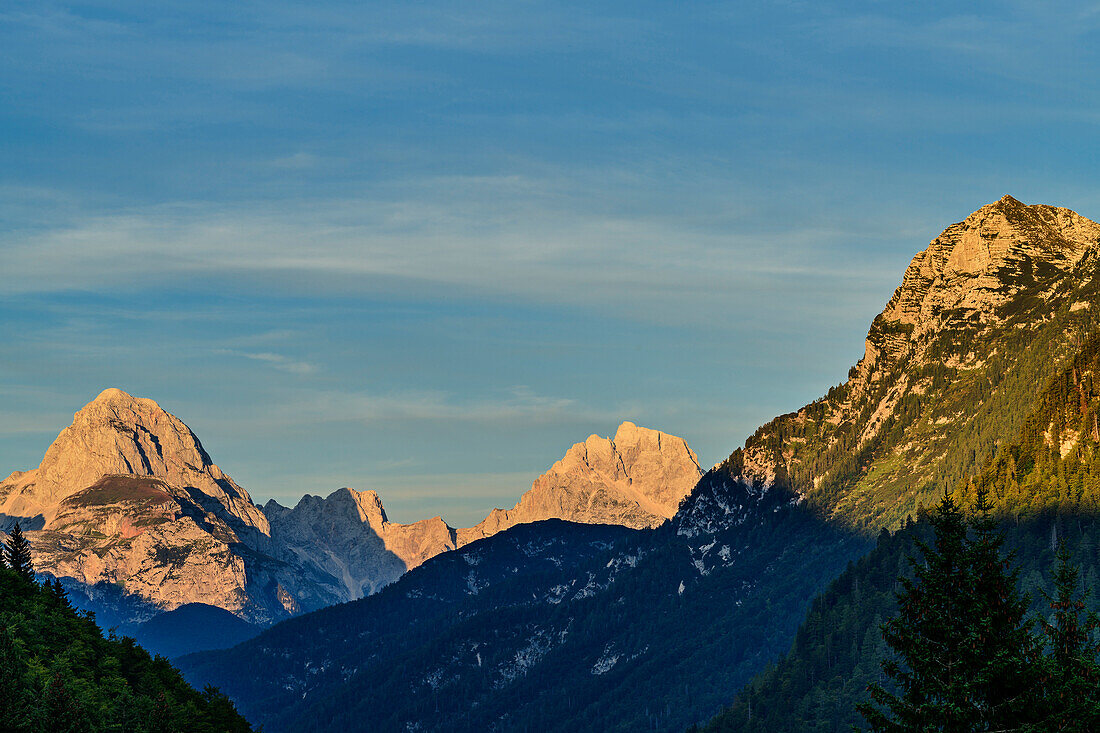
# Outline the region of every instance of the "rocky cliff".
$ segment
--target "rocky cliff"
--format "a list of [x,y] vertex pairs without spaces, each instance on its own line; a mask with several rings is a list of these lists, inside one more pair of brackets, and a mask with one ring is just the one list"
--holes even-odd
[[494,509],[487,518],[473,528],[457,530],[460,545],[497,533],[517,524],[553,518],[592,524],[618,524],[637,529],[655,527],[673,516],[682,500],[695,486],[702,474],[696,456],[683,439],[624,422],[611,440],[592,434],[585,442],[575,444],[549,471],[538,478],[511,510]]
[[274,544],[279,557],[289,562],[309,565],[340,580],[347,594],[341,600],[353,600],[375,592],[433,556],[455,548],[454,532],[439,516],[407,525],[390,523],[376,492],[343,488],[324,498],[307,495],[291,510],[272,500],[265,505],[264,511],[270,519]]
[[[79,584],[92,604],[110,605],[124,622],[196,602],[219,607],[261,624],[373,593],[431,557],[522,523],[551,518],[634,527],[654,526],[670,516],[701,475],[694,455],[681,439],[624,422],[613,440],[593,436],[574,447],[509,511],[496,510],[476,528],[454,530],[439,516],[407,525],[390,522],[376,492],[341,489],[324,498],[306,495],[292,510],[271,500],[261,511],[246,492],[216,466],[191,429],[152,400],[136,398],[118,389],[108,389],[74,415],[73,423],[58,435],[37,469],[14,473],[0,484],[0,530],[18,520],[29,531],[38,570]],[[116,608],[126,597],[147,602]]]
[[1068,359],[1081,339],[1097,326],[1097,271],[1100,225],[1070,210],[1044,205],[1025,205],[1008,195],[947,228],[913,259],[892,298],[870,326],[863,356],[850,372],[848,380],[811,405],[767,423],[721,466],[731,478],[760,487],[783,485],[847,522],[870,529],[883,525],[895,526],[937,493],[967,480],[995,450],[998,442],[1015,433],[1046,377]]

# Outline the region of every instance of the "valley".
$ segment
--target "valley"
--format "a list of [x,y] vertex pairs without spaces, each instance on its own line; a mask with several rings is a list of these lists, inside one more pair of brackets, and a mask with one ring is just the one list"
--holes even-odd
[[875,628],[892,611],[890,590],[923,529],[923,511],[946,492],[966,503],[986,491],[1002,521],[1011,522],[1010,546],[1024,555],[1027,590],[1041,596],[1054,535],[1071,538],[1089,584],[1094,585],[1095,508],[1100,505],[1097,369],[1100,350],[1095,277],[1100,261],[1100,226],[1066,209],[1022,204],[1008,195],[949,227],[913,260],[893,297],[871,324],[863,356],[844,382],[810,405],[765,424],[722,463],[705,473],[684,440],[625,421],[611,439],[594,435],[574,445],[508,510],[496,509],[474,527],[452,528],[440,516],[410,524],[390,523],[377,492],[342,488],[324,498],[307,495],[291,509],[272,501],[261,507],[216,465],[188,426],[153,402],[110,388],[78,412],[35,470],[14,473],[0,485],[0,506],[7,528],[19,521],[28,532],[38,573],[60,579],[76,604],[175,658],[190,683],[218,685],[248,719],[269,731],[348,730],[679,730],[705,723],[708,730],[799,730],[858,722],[853,711],[886,652]]

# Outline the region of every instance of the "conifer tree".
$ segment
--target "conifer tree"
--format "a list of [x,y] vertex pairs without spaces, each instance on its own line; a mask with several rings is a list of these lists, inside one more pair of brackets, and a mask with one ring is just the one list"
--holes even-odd
[[6,628],[0,627],[0,717],[0,731],[30,731],[31,712],[26,689],[26,663],[15,644],[11,632]]
[[1036,681],[1038,677],[1039,650],[1026,619],[1027,599],[1018,592],[1016,575],[1000,552],[1002,540],[991,517],[985,492],[979,492],[973,522],[947,494],[929,518],[934,534],[933,544],[918,543],[922,560],[910,559],[914,578],[902,578],[898,614],[883,625],[881,633],[895,655],[883,663],[883,671],[895,682],[899,695],[873,683],[869,689],[873,703],[858,706],[873,731],[929,731],[962,732],[1016,729],[1036,716]]
[[74,697],[68,688],[64,675],[59,671],[54,673],[46,685],[40,698],[39,709],[39,723],[38,730],[44,733],[84,733],[91,730],[90,722],[79,700]]
[[4,547],[4,559],[9,568],[22,577],[30,581],[34,581],[34,573],[29,544],[22,532],[20,524],[16,522],[10,533],[9,538]]
[[1085,610],[1088,590],[1080,590],[1078,568],[1074,564],[1064,540],[1059,544],[1057,556],[1058,563],[1054,575],[1054,595],[1044,594],[1052,609],[1051,619],[1041,619],[1040,624],[1049,649],[1044,677],[1046,717],[1031,730],[1054,730],[1074,733],[1100,730],[1100,666],[1097,662],[1100,646],[1092,636],[1100,623],[1095,614]]
[[51,597],[60,605],[66,608],[72,608],[66,592],[59,578],[44,581],[43,585]]

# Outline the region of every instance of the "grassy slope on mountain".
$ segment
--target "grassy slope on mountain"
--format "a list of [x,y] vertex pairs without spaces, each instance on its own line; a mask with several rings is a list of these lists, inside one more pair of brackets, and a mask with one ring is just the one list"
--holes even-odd
[[186,684],[178,671],[162,658],[153,658],[130,639],[104,638],[92,618],[74,611],[64,599],[0,566],[0,699],[0,725],[4,730],[139,731],[186,731],[224,733],[251,731],[249,724],[236,713],[228,699],[212,690],[200,693]]
[[[1017,552],[1024,590],[1030,593],[1037,612],[1043,611],[1041,591],[1050,587],[1049,572],[1053,564],[1052,535],[1064,537],[1074,553],[1094,604],[1100,607],[1100,393],[1100,335],[1087,340],[1070,363],[1037,394],[1035,411],[1024,420],[1018,438],[998,452],[979,474],[957,493],[971,502],[979,485],[987,488],[999,514],[1005,519],[1009,546]],[[776,666],[761,674],[740,694],[733,706],[708,726],[708,731],[743,730],[777,731],[842,730],[859,721],[853,705],[863,699],[867,682],[880,679],[879,665],[885,651],[877,626],[895,612],[896,577],[907,570],[905,557],[913,553],[913,538],[924,530],[916,524],[892,536],[882,535],[875,550],[848,570],[815,601],[788,655]]]
[[[872,532],[880,526],[897,527],[944,489],[960,487],[994,455],[997,444],[1013,437],[1035,406],[1036,386],[1070,359],[1082,335],[1093,332],[1100,323],[1095,305],[1100,299],[1095,245],[1071,269],[1058,269],[1035,251],[986,274],[995,285],[981,303],[921,313],[920,329],[899,319],[893,308],[906,289],[913,289],[911,272],[882,315],[875,318],[868,335],[869,356],[850,372],[849,380],[798,412],[778,417],[760,429],[726,461],[727,470],[751,478],[762,463],[774,473],[774,482],[804,494],[810,501],[853,526]],[[1036,250],[1050,250],[1058,234],[1031,221],[1065,211],[1000,201],[947,230],[934,243],[955,238],[967,227],[979,229],[990,216]]]

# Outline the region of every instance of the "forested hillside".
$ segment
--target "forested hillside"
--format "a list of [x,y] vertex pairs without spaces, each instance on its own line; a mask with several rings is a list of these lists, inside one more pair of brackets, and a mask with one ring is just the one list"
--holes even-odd
[[[192,682],[217,684],[228,692],[248,716],[269,731],[576,731],[678,731],[717,712],[752,675],[787,647],[812,597],[868,546],[864,538],[828,525],[781,490],[755,494],[712,474],[696,489],[694,507],[660,528],[641,532],[555,522],[524,525],[429,561],[377,595],[283,623],[232,650],[194,655],[179,661]],[[248,671],[263,668],[263,677]]]
[[91,616],[74,611],[57,584],[38,585],[22,563],[20,572],[0,562],[0,729],[14,733],[47,731],[96,733],[103,731],[166,733],[244,733],[252,730],[228,699],[210,687],[201,693],[187,685],[178,671],[162,658],[154,658],[128,638],[104,637]]
[[[972,505],[980,488],[987,490],[1021,568],[1021,587],[1030,595],[1034,613],[1049,613],[1042,593],[1051,591],[1056,539],[1064,540],[1080,570],[1093,610],[1100,610],[1100,432],[1096,428],[1100,403],[1097,378],[1100,373],[1100,335],[1082,342],[1075,357],[1036,396],[1037,409],[1025,419],[1016,440],[1002,447],[979,474],[956,493],[964,504]],[[732,706],[706,728],[712,731],[842,731],[861,721],[854,705],[866,699],[866,686],[873,681],[883,682],[880,667],[886,649],[878,627],[896,611],[897,577],[910,571],[907,558],[916,552],[914,541],[927,533],[919,521],[892,535],[883,531],[873,552],[853,565],[816,599],[787,657],[757,677],[738,697]]]

